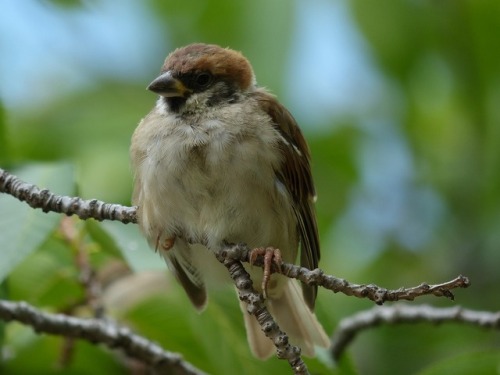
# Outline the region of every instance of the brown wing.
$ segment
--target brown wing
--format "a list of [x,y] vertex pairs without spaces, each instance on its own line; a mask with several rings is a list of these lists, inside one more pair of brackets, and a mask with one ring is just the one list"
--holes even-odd
[[[290,112],[271,95],[264,91],[259,90],[254,94],[261,107],[272,119],[276,129],[281,136],[279,147],[283,155],[283,162],[280,170],[276,171],[277,178],[286,186],[293,200],[293,207],[297,220],[299,231],[301,247],[300,265],[312,269],[317,268],[320,257],[320,249],[318,233],[313,204],[315,199],[315,190],[312,178],[310,164],[310,153],[306,142],[299,127]],[[309,286],[302,284],[304,298],[309,307],[313,310],[317,292],[317,286]]]
[[198,269],[194,266],[192,250],[189,244],[183,238],[177,238],[175,242],[174,248],[167,251],[160,251],[169,268],[174,274],[177,279],[185,290],[189,298],[198,311],[200,311],[204,309],[207,303],[207,297],[206,288],[202,277]]

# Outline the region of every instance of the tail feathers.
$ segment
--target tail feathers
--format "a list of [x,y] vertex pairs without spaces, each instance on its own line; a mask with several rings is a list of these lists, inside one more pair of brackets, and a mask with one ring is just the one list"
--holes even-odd
[[[281,330],[287,333],[292,344],[300,347],[303,354],[310,357],[314,356],[315,351],[314,346],[328,347],[330,343],[329,339],[314,313],[310,310],[305,302],[298,284],[292,280],[287,280],[282,293],[279,297],[268,300],[268,307],[270,312],[276,320]],[[274,353],[275,348],[271,340],[265,336],[254,316],[250,316],[246,310],[246,304],[240,303],[244,316],[245,324],[247,331],[247,336],[251,350],[256,357],[263,359],[270,357]]]
[[247,306],[245,302],[240,301],[240,307],[243,313],[244,317],[244,321],[247,334],[247,338],[251,350],[253,355],[257,358],[262,359],[266,359],[272,356],[275,351],[275,347],[272,341],[263,333],[259,324],[254,316],[249,314],[246,307]]
[[277,299],[269,300],[269,308],[271,313],[276,319],[282,330],[288,334],[292,343],[297,346],[301,347],[303,354],[310,357],[314,356],[314,346],[329,347],[330,341],[323,328],[312,311],[305,302],[299,284],[292,280],[288,280],[284,287],[283,294]]

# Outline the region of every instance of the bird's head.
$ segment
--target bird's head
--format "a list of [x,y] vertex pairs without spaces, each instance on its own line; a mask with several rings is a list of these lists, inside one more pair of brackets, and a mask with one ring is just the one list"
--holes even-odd
[[175,50],[167,56],[159,76],[147,88],[160,95],[162,103],[166,105],[169,111],[178,113],[188,110],[201,110],[205,108],[223,103],[229,103],[237,101],[243,95],[255,86],[255,79],[252,67],[246,58],[239,52],[215,45],[196,43]]

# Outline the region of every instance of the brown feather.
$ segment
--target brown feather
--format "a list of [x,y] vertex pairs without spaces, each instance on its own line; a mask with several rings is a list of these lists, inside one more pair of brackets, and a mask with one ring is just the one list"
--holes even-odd
[[204,284],[198,285],[193,282],[191,278],[187,275],[186,271],[182,265],[181,265],[176,257],[167,255],[166,260],[174,274],[176,278],[182,286],[186,292],[190,300],[197,310],[202,310],[205,308],[207,301],[207,296],[206,289]]
[[245,90],[252,84],[253,78],[253,71],[251,66],[247,59],[239,52],[229,49],[225,49],[219,46],[215,45],[195,43],[179,49],[174,50],[171,54],[168,55],[162,68],[162,72],[171,71],[177,74],[194,73],[203,71],[207,71],[222,79],[228,79],[238,84],[240,90]]
[[[301,247],[301,254],[300,258],[301,266],[311,269],[317,268],[320,257],[320,251],[319,238],[313,205],[315,198],[315,190],[312,178],[310,163],[310,151],[299,127],[290,112],[270,94],[263,90],[257,90],[254,95],[263,110],[272,118],[276,129],[282,137],[279,148],[283,156],[283,162],[280,170],[276,171],[277,177],[287,188],[293,200],[294,208],[298,223]],[[317,292],[317,286],[309,286],[302,283],[303,294],[308,306],[313,310]]]

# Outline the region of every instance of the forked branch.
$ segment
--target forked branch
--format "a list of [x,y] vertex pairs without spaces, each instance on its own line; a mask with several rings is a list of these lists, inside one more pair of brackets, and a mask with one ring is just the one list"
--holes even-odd
[[[0,318],[6,321],[15,320],[31,326],[37,331],[84,339],[94,342],[99,342],[111,347],[121,347],[130,357],[140,359],[154,368],[169,369],[169,373],[182,374],[199,374],[203,373],[183,361],[179,355],[166,352],[154,343],[103,320],[84,320],[73,317],[44,313],[24,303],[0,301]],[[116,220],[125,223],[137,223],[137,208],[105,203],[97,200],[84,200],[80,198],[56,195],[47,190],[25,182],[0,168],[0,191],[27,203],[31,207],[68,215],[75,215],[84,220],[90,218],[98,220]],[[238,290],[240,298],[247,303],[249,312],[255,316],[265,334],[272,340],[276,347],[278,358],[287,360],[295,374],[308,374],[307,368],[300,356],[300,349],[290,344],[286,333],[282,332],[265,306],[263,297],[253,289],[252,282],[241,262],[249,262],[250,248],[243,244],[224,246],[216,255],[220,262],[226,266]],[[367,285],[353,284],[344,279],[325,274],[319,269],[310,270],[296,265],[284,263],[275,271],[310,285],[317,285],[333,291],[360,298],[367,298],[378,304],[382,304],[387,301],[410,300],[426,295],[442,296],[453,299],[452,289],[465,288],[470,285],[468,278],[461,275],[451,281],[434,285],[423,283],[415,287],[391,290],[372,284]],[[344,335],[340,337],[338,347],[343,348],[341,344],[347,342],[355,336],[355,331],[347,329]],[[252,265],[263,266],[263,256],[252,260]],[[334,349],[334,355],[341,350]]]

